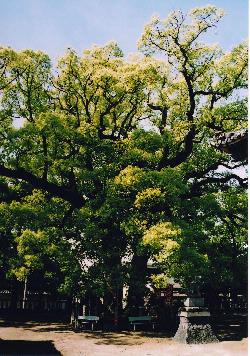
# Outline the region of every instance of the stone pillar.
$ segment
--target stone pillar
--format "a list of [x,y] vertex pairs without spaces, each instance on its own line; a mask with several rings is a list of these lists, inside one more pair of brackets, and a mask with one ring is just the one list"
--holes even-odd
[[184,303],[184,307],[180,309],[179,315],[180,317],[180,321],[178,329],[174,337],[175,340],[181,343],[191,344],[210,343],[214,342],[218,342],[217,338],[214,334],[211,327],[210,322],[209,324],[210,313],[207,308],[204,307],[204,298],[188,298]]

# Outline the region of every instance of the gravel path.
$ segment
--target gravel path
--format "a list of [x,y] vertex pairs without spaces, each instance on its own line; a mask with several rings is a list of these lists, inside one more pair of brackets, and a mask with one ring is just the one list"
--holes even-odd
[[9,355],[16,356],[38,356],[56,355],[69,356],[114,356],[118,355],[127,356],[189,356],[193,355],[212,356],[247,356],[247,339],[245,338],[239,341],[224,341],[216,344],[196,345],[184,345],[178,344],[172,339],[161,333],[125,332],[118,333],[90,332],[86,332],[74,333],[67,325],[52,323],[53,324],[27,322],[8,326],[5,325],[0,327],[0,356],[5,356]]

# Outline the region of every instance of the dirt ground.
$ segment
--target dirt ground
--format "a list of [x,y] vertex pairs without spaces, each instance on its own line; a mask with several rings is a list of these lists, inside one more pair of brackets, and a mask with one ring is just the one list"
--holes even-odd
[[173,339],[164,333],[134,332],[107,333],[98,331],[90,332],[80,332],[76,333],[70,329],[69,325],[54,323],[37,323],[33,322],[11,323],[0,322],[0,356],[14,355],[19,356],[53,355],[72,356],[114,356],[118,355],[127,356],[189,356],[194,355],[211,356],[243,356],[247,355],[247,338],[242,338],[236,341],[222,341],[216,344],[196,345],[189,345],[177,344]]

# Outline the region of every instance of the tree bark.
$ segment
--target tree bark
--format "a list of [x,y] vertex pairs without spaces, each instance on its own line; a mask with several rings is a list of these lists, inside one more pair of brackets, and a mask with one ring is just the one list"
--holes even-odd
[[129,285],[127,301],[127,309],[129,313],[136,314],[140,313],[140,308],[144,308],[144,301],[146,289],[147,271],[147,263],[149,258],[147,254],[139,255],[135,253],[133,256],[131,263],[131,268]]

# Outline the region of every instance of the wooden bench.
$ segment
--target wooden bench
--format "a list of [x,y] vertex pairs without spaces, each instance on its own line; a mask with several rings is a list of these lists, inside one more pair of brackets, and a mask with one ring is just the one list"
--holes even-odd
[[136,326],[137,325],[144,325],[150,323],[152,324],[153,331],[154,330],[156,322],[157,321],[154,321],[152,316],[135,316],[133,317],[128,317],[129,321],[130,324],[133,325],[133,329],[135,332]]
[[78,321],[80,324],[81,325],[91,324],[91,329],[93,332],[94,328],[94,324],[95,324],[99,321],[99,317],[98,316],[94,316],[88,315],[90,316],[78,316]]

